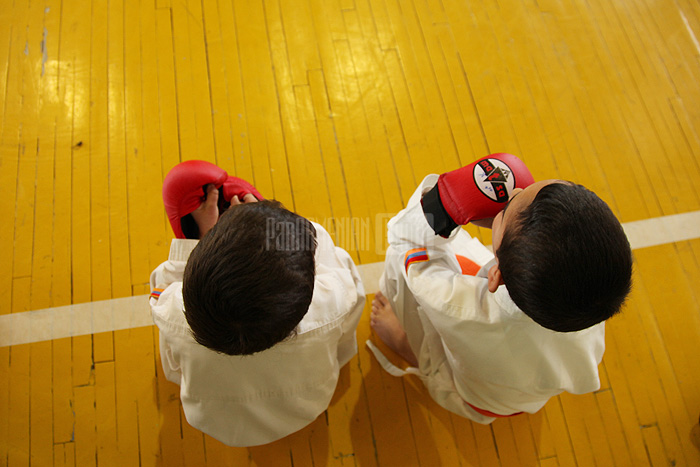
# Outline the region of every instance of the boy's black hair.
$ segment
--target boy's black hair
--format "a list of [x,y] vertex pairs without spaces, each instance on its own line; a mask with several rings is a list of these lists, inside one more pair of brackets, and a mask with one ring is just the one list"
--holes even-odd
[[582,330],[608,319],[619,311],[631,289],[633,260],[630,245],[620,223],[607,205],[596,195],[582,186],[568,183],[553,183],[542,188],[531,203],[507,226],[496,254],[503,280],[512,299],[519,308],[537,323],[551,330],[565,332]]
[[309,221],[285,209],[276,201],[265,200],[231,207],[221,217],[217,223],[200,241],[191,254],[186,265],[183,282],[183,295],[186,318],[197,342],[214,351],[231,355],[248,355],[265,350],[293,335],[295,329],[308,310],[313,295],[315,271],[316,230]]

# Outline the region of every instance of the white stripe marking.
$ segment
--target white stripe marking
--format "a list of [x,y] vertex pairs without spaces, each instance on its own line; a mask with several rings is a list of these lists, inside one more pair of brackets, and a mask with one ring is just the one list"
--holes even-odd
[[[0,347],[16,345],[90,334],[135,328],[153,325],[147,295],[136,296],[9,314],[0,316]],[[700,238],[700,210],[687,213],[667,216],[622,224],[633,249],[637,249]],[[379,280],[383,272],[384,262],[376,262],[358,266],[367,295],[375,293],[379,290]]]
[[679,12],[682,20],[689,34],[691,39],[693,42],[698,53],[699,55],[700,53],[700,44],[697,39],[683,11],[679,8]]

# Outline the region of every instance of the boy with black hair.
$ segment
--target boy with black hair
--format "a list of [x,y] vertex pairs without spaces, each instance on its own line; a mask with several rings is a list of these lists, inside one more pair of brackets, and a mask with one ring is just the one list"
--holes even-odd
[[[343,250],[334,246],[329,234],[321,227],[285,209],[278,202],[264,200],[247,182],[234,181],[239,191],[235,194],[224,190],[227,175],[213,165],[199,161],[189,161],[173,168],[164,181],[164,196],[167,211],[178,237],[172,241],[169,260],[159,266],[151,275],[151,307],[154,320],[160,331],[160,354],[165,377],[179,386],[183,412],[191,425],[228,445],[249,446],[269,443],[301,429],[327,409],[336,387],[340,370],[357,352],[355,332],[365,301],[363,286],[350,256]],[[197,233],[202,239],[186,239],[187,232]],[[226,197],[226,210],[221,214],[221,196]]]
[[[495,154],[448,174],[427,176],[404,209],[389,222],[389,242],[384,275],[372,306],[371,325],[379,337],[413,366],[404,371],[394,367],[368,342],[383,366],[394,375],[415,374],[421,378],[432,396],[444,408],[483,424],[524,412],[535,413],[552,397],[565,391],[579,395],[599,389],[598,366],[604,353],[604,321],[618,312],[631,288],[632,258],[631,249],[620,224],[603,200],[583,187],[554,179],[535,183],[526,167],[514,155]],[[492,228],[493,254],[458,226],[469,222]]]

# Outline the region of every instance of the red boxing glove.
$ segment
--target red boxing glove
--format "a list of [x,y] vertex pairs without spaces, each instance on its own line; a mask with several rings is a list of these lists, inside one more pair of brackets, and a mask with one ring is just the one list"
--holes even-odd
[[186,238],[182,228],[181,219],[199,207],[206,195],[206,185],[213,184],[218,188],[222,187],[228,176],[226,171],[211,163],[198,160],[189,160],[181,163],[172,168],[164,179],[162,192],[166,212],[176,237],[182,239]]
[[242,203],[244,200],[244,196],[249,193],[254,195],[259,201],[264,199],[261,194],[257,191],[255,187],[246,181],[237,177],[229,176],[223,184],[223,200],[229,204],[235,195]]
[[459,225],[465,225],[472,221],[495,217],[503,208],[515,188],[524,188],[535,182],[534,178],[521,160],[512,154],[496,153],[480,159],[462,168],[440,175],[437,185],[425,194],[421,201],[426,219],[436,233],[446,238]]

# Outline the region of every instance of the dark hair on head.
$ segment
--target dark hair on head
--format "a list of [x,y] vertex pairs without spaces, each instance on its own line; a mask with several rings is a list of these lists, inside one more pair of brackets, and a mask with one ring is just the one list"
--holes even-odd
[[309,308],[313,295],[315,271],[316,230],[309,221],[287,210],[277,201],[267,200],[233,206],[224,213],[216,224],[200,241],[191,254],[186,265],[183,282],[183,295],[186,318],[197,342],[214,351],[231,355],[249,355],[269,348],[291,336]]
[[566,332],[582,330],[608,319],[619,311],[631,289],[633,260],[630,245],[620,223],[605,202],[584,187],[566,182],[550,184],[542,187],[531,204],[521,211],[506,228],[500,245],[496,253],[502,277],[512,299],[519,308],[541,326],[555,331]]

